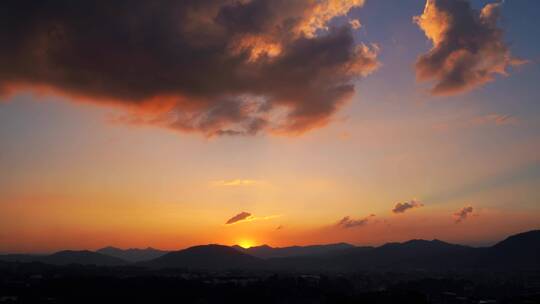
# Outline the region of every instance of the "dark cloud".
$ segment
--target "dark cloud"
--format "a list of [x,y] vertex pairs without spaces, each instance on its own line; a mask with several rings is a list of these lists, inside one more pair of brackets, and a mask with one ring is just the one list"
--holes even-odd
[[242,212],[232,217],[228,220],[227,220],[226,224],[233,224],[247,219],[251,217],[251,213],[246,212]]
[[349,23],[330,29],[327,23],[335,17],[345,15],[351,8],[361,6],[364,1],[260,0],[245,1],[227,0],[167,0],[157,1],[135,0],[100,1],[38,0],[8,0],[0,2],[0,92],[6,94],[22,89],[30,89],[65,95],[74,100],[121,106],[129,111],[114,120],[134,124],[153,125],[189,132],[201,132],[207,136],[222,135],[251,135],[263,132],[296,134],[327,124],[335,112],[354,94],[354,80],[377,69],[377,47],[355,43]]
[[423,204],[415,200],[411,200],[413,201],[401,203],[397,203],[393,209],[392,210],[393,213],[403,213],[409,209],[416,208],[418,208],[424,206]]
[[349,216],[346,216],[337,223],[337,226],[345,229],[347,228],[351,228],[363,226],[367,224],[371,218],[376,216],[372,214],[362,219],[354,219]]
[[433,47],[430,51],[419,58],[416,64],[417,79],[422,80],[435,80],[435,85],[432,89],[432,93],[436,95],[446,95],[464,92],[493,80],[496,75],[506,75],[509,67],[524,63],[524,61],[514,58],[503,38],[503,32],[497,25],[500,18],[499,10],[502,3],[492,3],[485,6],[479,11],[472,8],[468,0],[427,0],[426,6],[422,15],[414,18],[415,23],[423,30],[425,34],[433,43]]
[[467,218],[473,211],[473,207],[471,206],[467,206],[454,213],[454,219],[456,223],[459,223]]

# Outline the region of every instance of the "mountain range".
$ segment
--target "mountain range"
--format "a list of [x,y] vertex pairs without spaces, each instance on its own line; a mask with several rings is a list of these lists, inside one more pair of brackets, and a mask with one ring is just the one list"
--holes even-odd
[[239,246],[207,245],[195,246],[182,250],[168,252],[151,248],[143,249],[130,249],[124,250],[112,247],[106,247],[95,251],[62,251],[49,255],[0,255],[0,261],[37,262],[56,265],[77,264],[89,264],[107,266],[134,265],[138,267],[157,268],[176,268],[200,270],[233,270],[300,271],[417,271],[482,270],[495,271],[540,270],[540,229],[511,236],[493,246],[478,248],[447,243],[439,240],[412,240],[401,243],[390,243],[377,247],[358,247],[344,243],[324,245],[298,246],[275,248],[265,245],[245,249]]

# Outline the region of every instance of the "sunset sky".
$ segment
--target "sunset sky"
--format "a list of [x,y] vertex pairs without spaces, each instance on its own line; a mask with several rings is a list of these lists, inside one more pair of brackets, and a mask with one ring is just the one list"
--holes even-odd
[[540,77],[539,2],[534,0],[481,1],[473,0],[399,0],[276,0],[96,1],[7,1],[0,2],[0,252],[50,252],[62,249],[95,249],[106,246],[175,249],[207,243],[281,246],[341,242],[367,246],[419,238],[475,245],[490,245],[507,235],[540,227]]

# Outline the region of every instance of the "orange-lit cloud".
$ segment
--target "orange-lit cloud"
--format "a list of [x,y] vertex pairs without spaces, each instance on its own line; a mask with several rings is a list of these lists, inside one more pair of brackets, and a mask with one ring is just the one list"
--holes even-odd
[[416,64],[417,77],[420,81],[435,80],[435,85],[431,91],[434,95],[447,95],[465,92],[475,88],[493,80],[496,75],[506,75],[509,67],[516,66],[526,62],[513,57],[503,38],[503,31],[498,27],[500,3],[487,4],[481,11],[477,11],[472,8],[468,0],[427,0],[423,14],[414,18],[414,22],[420,27],[433,44],[432,49],[427,53],[420,56]]
[[417,208],[425,206],[424,205],[418,201],[414,200],[409,201],[411,202],[397,203],[392,210],[392,212],[397,214],[399,213],[403,213],[408,210],[410,209]]
[[365,225],[369,222],[371,218],[376,217],[374,216],[376,215],[372,214],[364,218],[358,219],[351,218],[350,216],[346,216],[337,223],[337,226],[341,228],[346,228],[344,229],[351,228],[360,227]]
[[231,180],[222,180],[214,181],[211,183],[215,186],[220,187],[235,187],[248,186],[252,186],[257,185],[263,183],[262,181],[249,179],[233,179]]
[[348,13],[349,10],[354,7],[360,7],[364,5],[365,0],[327,0],[325,1],[311,1],[311,8],[307,14],[306,18],[301,22],[299,27],[304,34],[309,37],[315,36],[316,32],[321,29],[328,30],[327,23],[335,17],[342,16]]
[[149,2],[143,0],[111,2],[105,7],[88,0],[78,1],[77,7],[63,2],[50,5],[34,0],[24,4],[14,1],[0,3],[0,16],[9,26],[0,29],[0,36],[10,42],[0,44],[0,90],[3,94],[37,89],[83,101],[123,107],[127,112],[111,119],[116,122],[138,125],[152,125],[184,132],[197,132],[209,137],[223,135],[254,135],[259,133],[298,134],[327,125],[336,111],[353,96],[355,80],[376,70],[378,49],[375,45],[355,43],[352,33],[353,23],[330,29],[329,22],[336,17],[345,16],[351,8],[363,6],[364,0],[327,0],[315,1],[263,0],[241,1],[226,0]]
[[464,207],[453,214],[455,223],[459,223],[467,219],[470,213],[471,214],[473,211],[473,207],[471,206],[466,206],[468,207]]

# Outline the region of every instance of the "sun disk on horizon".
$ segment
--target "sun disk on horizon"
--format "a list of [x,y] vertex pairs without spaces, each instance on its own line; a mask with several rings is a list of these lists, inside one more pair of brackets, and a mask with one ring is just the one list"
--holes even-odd
[[239,246],[245,249],[247,249],[256,245],[255,244],[253,241],[245,239],[242,240],[241,239],[238,243]]

